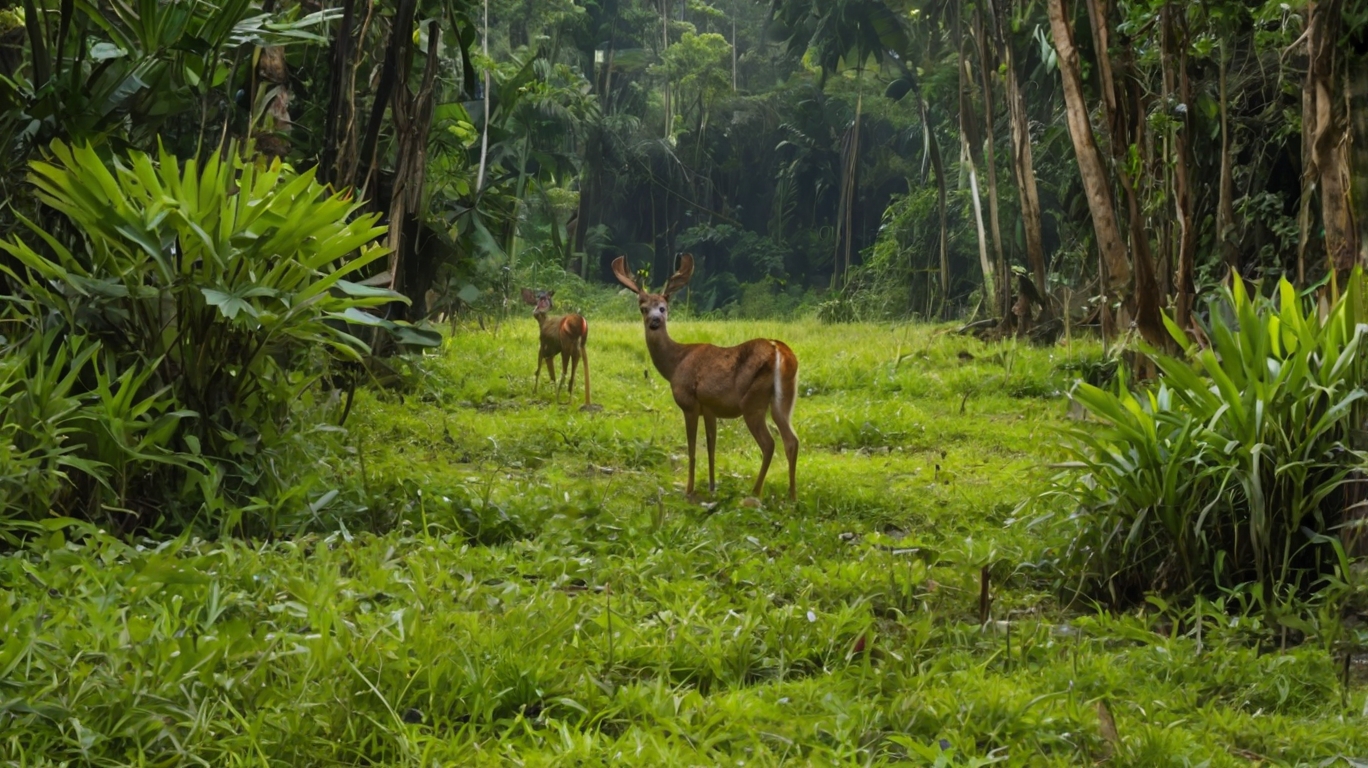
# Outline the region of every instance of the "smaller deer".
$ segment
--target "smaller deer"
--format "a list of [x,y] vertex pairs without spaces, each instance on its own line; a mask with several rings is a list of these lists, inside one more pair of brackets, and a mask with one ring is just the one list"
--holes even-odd
[[587,320],[579,314],[549,317],[554,291],[536,291],[525,288],[521,290],[523,302],[534,307],[533,316],[540,326],[540,342],[536,375],[534,382],[534,393],[538,390],[541,370],[545,362],[550,380],[557,384],[556,401],[559,402],[560,385],[557,381],[554,367],[556,355],[562,356],[562,381],[567,380],[566,370],[569,369],[567,395],[572,400],[575,371],[582,359],[584,364],[584,388],[585,402],[581,410],[591,410],[589,365],[585,348],[588,332]]
[[670,337],[666,326],[670,296],[685,286],[692,276],[694,261],[690,254],[683,254],[679,270],[671,276],[660,294],[652,294],[639,287],[628,273],[624,257],[618,257],[611,266],[618,281],[638,296],[648,351],[657,370],[670,383],[674,400],[684,413],[689,461],[686,495],[693,497],[697,428],[700,415],[705,424],[709,469],[709,492],[715,491],[715,452],[717,419],[743,418],[761,450],[762,462],[752,495],[759,499],[776,445],[766,423],[767,411],[781,435],[789,471],[789,500],[796,499],[796,469],[799,441],[790,424],[797,395],[798,358],[782,340],[754,339],[732,347],[720,347],[710,344],[679,344]]

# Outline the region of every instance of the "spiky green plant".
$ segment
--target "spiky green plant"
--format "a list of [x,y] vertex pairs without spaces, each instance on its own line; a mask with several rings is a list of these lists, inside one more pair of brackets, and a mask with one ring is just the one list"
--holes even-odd
[[1250,295],[1241,280],[1211,305],[1201,344],[1169,320],[1168,327],[1185,357],[1146,351],[1161,372],[1156,381],[1133,392],[1121,381],[1113,392],[1079,382],[1072,394],[1098,421],[1067,429],[1070,459],[1050,496],[1063,496],[1073,508],[1076,527],[1069,553],[1085,579],[1107,587],[1115,599],[1145,591],[1202,592],[1243,583],[1258,584],[1266,597],[1304,590],[1343,562],[1334,540],[1343,515],[1344,482],[1364,461],[1350,436],[1363,423],[1366,367],[1359,350],[1365,333],[1364,277],[1356,272],[1343,295],[1322,318],[1286,280],[1279,281],[1276,301]]
[[358,203],[281,164],[244,161],[234,152],[182,163],[164,151],[156,158],[136,152],[107,161],[93,148],[53,143],[48,161],[33,163],[30,178],[42,203],[68,218],[76,236],[62,238],[25,219],[29,231],[0,245],[14,260],[0,265],[17,298],[7,309],[7,326],[21,337],[46,327],[99,342],[99,360],[76,388],[105,409],[94,426],[71,439],[109,468],[118,482],[89,482],[72,504],[93,512],[136,504],[144,510],[158,510],[186,479],[184,472],[149,466],[118,413],[178,415],[155,431],[166,448],[189,457],[210,457],[213,468],[204,498],[248,493],[286,484],[290,464],[277,454],[298,441],[300,407],[335,361],[359,361],[367,346],[347,331],[348,323],[382,324],[413,334],[363,312],[362,308],[404,299],[391,291],[363,286],[347,279],[383,255],[376,215],[358,215]]

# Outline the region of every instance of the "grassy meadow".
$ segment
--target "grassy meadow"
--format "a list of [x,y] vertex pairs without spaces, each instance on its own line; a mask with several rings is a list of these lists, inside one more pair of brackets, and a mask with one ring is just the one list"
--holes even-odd
[[[557,404],[545,378],[534,395],[536,325],[522,316],[494,328],[460,327],[419,368],[408,391],[361,390],[347,424],[346,449],[329,469],[344,497],[358,500],[348,526],[278,541],[194,540],[136,545],[70,528],[0,562],[0,761],[14,765],[1080,765],[1349,765],[1336,757],[1368,757],[1368,707],[1361,681],[1344,689],[1338,658],[1316,644],[1268,649],[1255,642],[1257,619],[1221,617],[1194,628],[1156,613],[1117,615],[1060,603],[1050,564],[1057,534],[1021,503],[1045,485],[1073,379],[1101,368],[1101,348],[1078,342],[1049,349],[978,342],[936,327],[672,320],[675,339],[730,344],[760,335],[784,339],[799,357],[799,501],[788,503],[782,451],[777,451],[760,508],[745,505],[760,454],[741,421],[721,422],[718,441],[718,494],[693,504],[682,497],[687,463],[682,418],[647,356],[639,322],[592,317],[588,351],[596,412],[582,412],[582,372],[572,405]],[[980,623],[984,574],[990,586],[989,622]],[[700,434],[699,485],[706,490],[706,457]]]

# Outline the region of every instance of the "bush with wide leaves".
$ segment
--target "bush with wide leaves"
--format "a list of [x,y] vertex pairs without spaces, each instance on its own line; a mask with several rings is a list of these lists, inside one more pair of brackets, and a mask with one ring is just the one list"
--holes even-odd
[[1068,429],[1065,470],[1042,500],[1063,498],[1072,515],[1062,559],[1086,591],[1101,592],[1120,604],[1150,591],[1174,594],[1210,593],[1247,584],[1266,602],[1309,590],[1322,578],[1349,569],[1341,537],[1352,504],[1349,481],[1364,462],[1355,440],[1364,422],[1368,359],[1360,352],[1368,322],[1363,274],[1356,272],[1329,311],[1321,314],[1285,280],[1279,282],[1276,301],[1249,295],[1240,279],[1211,305],[1202,345],[1169,321],[1169,331],[1186,354],[1182,358],[1146,350],[1161,373],[1154,382],[1133,392],[1121,380],[1113,392],[1080,382],[1071,394],[1096,420]]
[[[347,331],[357,324],[380,325],[413,341],[433,343],[421,330],[391,324],[362,310],[404,297],[348,280],[382,255],[376,215],[358,215],[356,203],[285,166],[240,159],[236,151],[182,164],[164,152],[157,159],[138,153],[106,161],[95,149],[54,143],[49,161],[33,163],[30,179],[43,203],[68,218],[78,235],[65,242],[28,221],[29,234],[0,244],[9,259],[0,263],[14,296],[5,319],[13,355],[42,355],[67,361],[47,378],[72,379],[66,393],[81,413],[58,448],[68,481],[48,494],[46,504],[60,512],[109,517],[125,526],[187,521],[209,509],[221,512],[282,495],[295,499],[312,460],[303,446],[328,415],[318,384],[341,361],[360,361],[368,346]],[[13,402],[33,378],[14,375],[0,394],[0,403]],[[28,514],[46,513],[41,493],[28,503]],[[149,447],[133,431],[156,438]],[[18,423],[10,412],[0,423]],[[36,346],[31,338],[53,338]]]

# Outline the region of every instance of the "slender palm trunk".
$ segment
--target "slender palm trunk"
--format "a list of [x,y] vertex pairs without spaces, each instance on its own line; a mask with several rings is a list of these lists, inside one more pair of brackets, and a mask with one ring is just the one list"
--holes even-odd
[[482,190],[485,179],[487,166],[491,92],[490,94],[491,80],[487,62],[488,56],[489,0],[485,0],[483,16],[482,51],[486,59],[486,66],[483,76],[483,126],[481,144],[481,153],[475,190],[477,194]]

